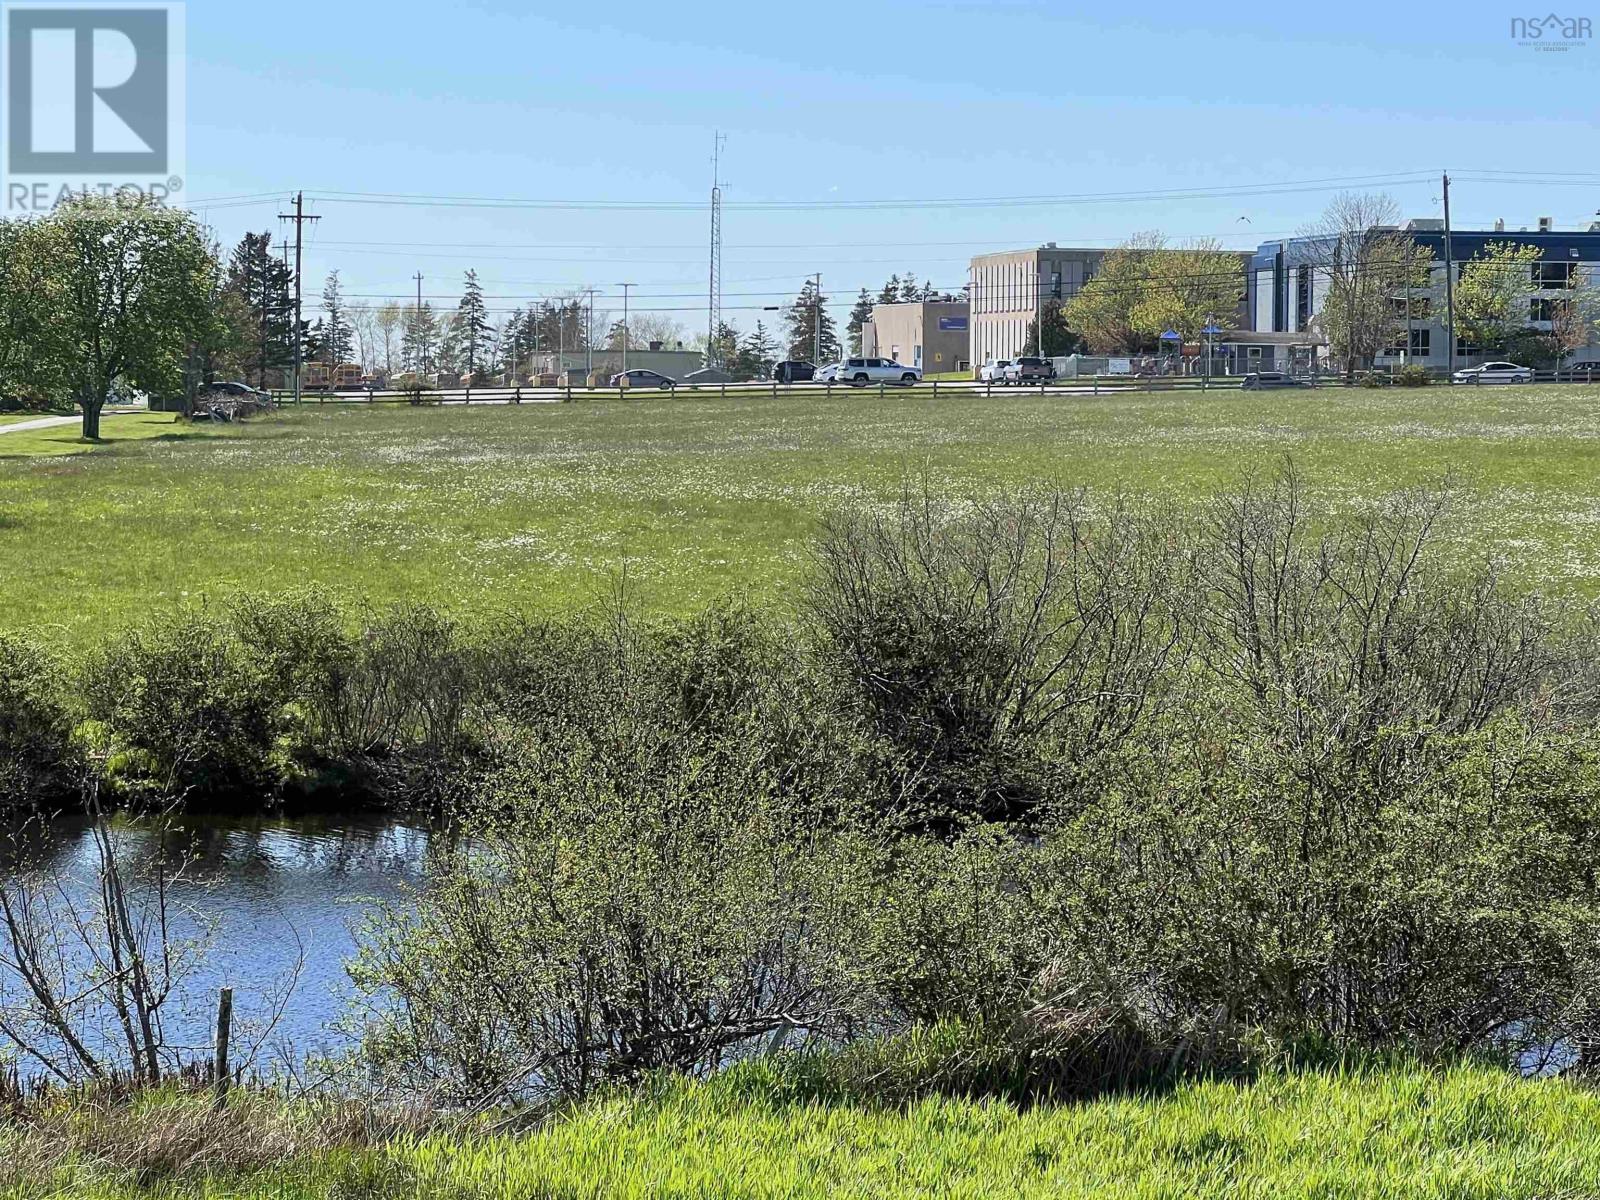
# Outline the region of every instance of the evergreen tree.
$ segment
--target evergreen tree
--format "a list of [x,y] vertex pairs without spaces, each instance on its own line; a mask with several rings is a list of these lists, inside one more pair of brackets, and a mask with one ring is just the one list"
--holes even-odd
[[826,297],[819,293],[815,281],[808,279],[787,315],[788,358],[809,361],[815,353],[817,363],[826,363],[839,357],[839,347],[834,320],[828,311]]
[[[1063,300],[1049,299],[1044,302],[1043,315],[1045,332],[1042,356],[1047,357],[1065,356],[1079,352],[1082,340],[1079,335],[1069,328],[1065,317]],[[1038,346],[1038,320],[1034,319],[1028,322],[1023,353],[1030,355],[1042,354]]]
[[327,277],[322,295],[324,317],[320,324],[318,341],[321,358],[330,368],[349,360],[352,352],[353,332],[349,324],[340,284],[338,270],[333,270]]
[[463,294],[453,321],[455,337],[469,377],[475,376],[486,359],[493,340],[493,327],[489,319],[481,287],[478,282],[475,270],[466,271]]
[[434,368],[433,355],[438,336],[437,322],[431,306],[425,302],[418,308],[414,306],[408,309],[405,316],[401,350],[402,364],[405,370],[421,374],[431,373]]
[[733,365],[739,353],[740,341],[737,329],[725,321],[717,325],[716,334],[706,352],[706,365],[721,367],[726,370]]
[[873,301],[867,289],[863,287],[860,291],[847,323],[847,330],[851,354],[862,354],[863,325],[872,318]]
[[732,372],[737,378],[746,379],[764,378],[776,361],[778,346],[759,319],[754,331],[745,337],[733,359],[731,366]]
[[908,271],[901,281],[900,293],[898,298],[900,302],[914,302],[923,298],[924,286],[918,282],[914,273]]
[[293,363],[293,277],[289,266],[271,254],[271,233],[247,233],[231,253],[223,291],[241,301],[246,309],[251,335],[246,361],[246,374],[252,376],[256,387],[268,386],[270,376],[276,375],[279,381]]
[[892,275],[879,293],[876,302],[880,304],[889,304],[898,303],[900,299],[900,281],[898,275]]

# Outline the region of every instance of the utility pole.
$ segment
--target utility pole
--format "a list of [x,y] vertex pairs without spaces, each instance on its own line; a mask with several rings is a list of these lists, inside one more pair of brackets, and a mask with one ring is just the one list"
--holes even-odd
[[422,311],[422,295],[423,275],[419,270],[414,276],[417,286],[417,298],[414,316],[414,326],[417,339],[419,354],[417,369],[419,380],[427,375],[427,348],[423,339],[423,328],[421,319]]
[[593,375],[593,338],[594,334],[593,319],[593,309],[594,287],[587,288],[588,303],[586,315],[585,343],[586,349],[586,375]]
[[622,372],[626,374],[628,367],[628,345],[630,334],[628,316],[628,307],[629,289],[635,284],[623,282],[618,285],[623,289],[624,308],[622,346]]
[[1453,300],[1454,289],[1453,252],[1451,231],[1449,182],[1448,173],[1442,176],[1443,192],[1444,232],[1444,249],[1446,276],[1446,304],[1447,366],[1448,377],[1453,378],[1456,358],[1456,342]]
[[820,340],[820,321],[822,301],[820,282],[822,273],[818,272],[812,277],[815,281],[814,302],[814,348],[813,361],[815,365],[821,367]]
[[722,254],[722,203],[719,173],[721,147],[725,140],[725,136],[714,132],[713,183],[711,194],[711,220],[708,301],[708,330],[704,366],[709,367],[722,365],[715,361],[716,339],[721,322],[722,296],[721,266]]
[[1036,343],[1035,352],[1039,357],[1043,358],[1043,330],[1042,317],[1043,295],[1044,261],[1043,251],[1041,248],[1036,257],[1035,287],[1036,291]]
[[302,397],[302,305],[303,227],[306,222],[320,220],[320,216],[306,216],[303,209],[303,192],[297,192],[295,199],[295,211],[291,214],[279,214],[279,220],[292,220],[295,224],[295,254],[294,345],[293,380],[294,401],[298,406]]

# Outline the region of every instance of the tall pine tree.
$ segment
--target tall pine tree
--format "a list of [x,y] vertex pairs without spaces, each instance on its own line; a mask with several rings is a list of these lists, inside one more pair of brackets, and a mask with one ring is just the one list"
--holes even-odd
[[465,368],[469,378],[477,375],[486,358],[493,339],[493,327],[489,319],[482,290],[474,269],[466,272],[463,292],[455,317],[455,336],[465,361]]
[[851,353],[857,355],[862,353],[863,330],[865,323],[872,319],[873,301],[867,289],[863,287],[860,291],[851,312],[847,326],[848,339]]
[[731,363],[731,371],[738,379],[755,379],[764,378],[775,363],[778,347],[762,322],[758,320],[754,331],[745,337]]
[[413,306],[406,309],[401,349],[402,366],[406,371],[418,374],[428,374],[434,369],[433,356],[438,335],[436,318],[431,306],[424,301],[420,308]]
[[828,311],[826,297],[820,293],[814,280],[808,279],[787,315],[788,358],[802,360],[813,360],[820,365],[838,359],[840,350],[834,320]]
[[238,298],[248,312],[252,335],[246,361],[246,373],[259,388],[282,382],[284,374],[293,364],[293,279],[290,267],[271,253],[271,233],[247,233],[235,247],[230,256],[224,292]]
[[333,270],[327,277],[322,295],[324,317],[320,326],[319,347],[322,360],[331,368],[348,361],[352,353],[353,335],[344,303],[338,270]]

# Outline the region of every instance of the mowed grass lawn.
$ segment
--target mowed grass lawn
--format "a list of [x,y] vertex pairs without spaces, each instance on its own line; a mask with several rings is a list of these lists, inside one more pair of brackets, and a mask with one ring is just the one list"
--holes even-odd
[[434,408],[318,404],[243,425],[188,427],[163,414],[107,418],[108,443],[85,451],[72,427],[0,435],[0,626],[48,628],[71,640],[230,591],[323,583],[355,597],[427,599],[459,610],[516,607],[552,610],[591,603],[625,575],[630,595],[650,609],[683,612],[724,594],[791,603],[820,516],[853,496],[885,500],[925,473],[939,492],[962,497],[1040,480],[1194,500],[1291,455],[1321,499],[1341,506],[1455,471],[1466,486],[1458,536],[1463,551],[1506,554],[1528,583],[1588,595],[1600,586],[1600,386],[1563,386],[1050,397],[932,395],[929,389],[824,397],[586,400],[568,404]]

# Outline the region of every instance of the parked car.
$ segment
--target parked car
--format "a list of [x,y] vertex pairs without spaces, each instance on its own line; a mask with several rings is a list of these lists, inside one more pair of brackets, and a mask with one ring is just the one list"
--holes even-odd
[[716,367],[703,367],[687,374],[682,380],[684,384],[694,386],[724,384],[734,382],[733,376],[728,372]]
[[1053,364],[1049,360],[1038,357],[1024,356],[1010,362],[1002,371],[1002,380],[1007,384],[1016,384],[1042,382],[1052,380],[1055,374]]
[[1535,371],[1531,368],[1507,362],[1491,362],[1459,370],[1452,377],[1452,383],[1533,383]]
[[776,364],[773,370],[772,379],[779,382],[791,382],[810,381],[815,378],[818,368],[810,362],[802,360],[787,360]]
[[676,386],[675,380],[659,372],[647,369],[633,369],[610,376],[610,385],[615,387],[672,389]]
[[1568,364],[1563,370],[1570,373],[1583,376],[1600,375],[1600,360],[1583,360]]
[[812,380],[814,382],[830,382],[837,381],[840,377],[839,373],[843,366],[840,362],[815,368]]
[[978,378],[980,382],[991,383],[1003,382],[1005,369],[1009,366],[1011,360],[1002,359],[983,364],[980,368]]
[[911,385],[921,380],[921,369],[903,365],[892,359],[878,358],[850,358],[840,365],[837,378],[857,386],[864,386],[873,382],[895,382]]

